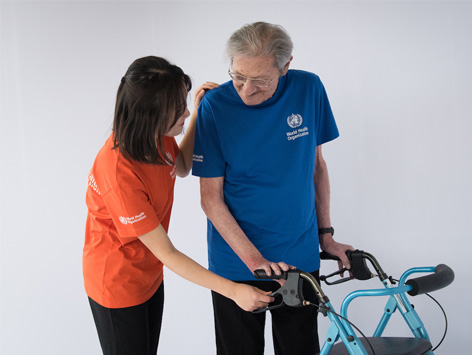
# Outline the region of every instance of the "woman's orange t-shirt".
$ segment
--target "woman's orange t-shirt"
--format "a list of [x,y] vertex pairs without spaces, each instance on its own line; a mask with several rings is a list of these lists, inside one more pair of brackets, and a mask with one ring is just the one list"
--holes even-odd
[[[85,288],[87,295],[102,306],[109,308],[122,308],[141,304],[151,298],[161,284],[163,277],[163,265],[137,237],[155,229],[160,223],[167,232],[173,203],[173,193],[176,175],[175,165],[159,166],[127,160],[117,149],[113,149],[113,139],[112,134],[98,153],[89,175],[86,202],[88,209],[83,256],[83,269]],[[165,137],[163,141],[163,152],[174,161],[179,151],[174,138]]]

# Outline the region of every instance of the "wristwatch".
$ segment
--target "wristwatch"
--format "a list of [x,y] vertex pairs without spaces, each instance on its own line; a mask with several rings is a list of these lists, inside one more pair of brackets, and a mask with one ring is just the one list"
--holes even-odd
[[323,234],[327,234],[330,233],[333,237],[334,233],[334,228],[332,227],[328,227],[330,228],[319,228],[319,235]]

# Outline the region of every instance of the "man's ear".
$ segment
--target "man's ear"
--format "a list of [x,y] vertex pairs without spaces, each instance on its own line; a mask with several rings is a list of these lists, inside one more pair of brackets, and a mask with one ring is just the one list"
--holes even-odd
[[287,72],[289,68],[291,62],[293,58],[293,56],[291,56],[289,60],[284,67],[282,72],[282,76],[286,75]]

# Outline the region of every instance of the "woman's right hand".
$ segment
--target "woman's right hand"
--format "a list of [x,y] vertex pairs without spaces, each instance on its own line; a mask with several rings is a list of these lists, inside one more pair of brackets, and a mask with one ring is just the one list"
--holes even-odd
[[255,287],[244,284],[234,283],[234,295],[235,296],[231,297],[239,307],[248,312],[267,307],[269,303],[274,301],[274,298],[268,295],[272,293],[269,291],[264,291],[259,289]]

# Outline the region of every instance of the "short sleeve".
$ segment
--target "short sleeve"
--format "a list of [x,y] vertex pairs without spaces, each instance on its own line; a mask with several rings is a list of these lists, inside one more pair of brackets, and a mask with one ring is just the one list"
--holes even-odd
[[212,111],[210,102],[204,97],[198,109],[195,138],[192,173],[193,175],[203,177],[217,177],[224,176],[225,172],[225,160],[222,152],[222,148],[214,115]]
[[316,105],[319,109],[316,115],[317,123],[316,127],[317,127],[316,133],[317,135],[317,145],[323,144],[335,139],[339,136],[339,133],[333,114],[328,98],[326,91],[322,82],[318,80],[317,84],[319,85],[317,92],[318,94],[316,100],[317,100]]
[[126,170],[119,171],[118,184],[110,189],[102,198],[112,219],[118,231],[121,243],[124,245],[135,240],[140,236],[151,231],[161,224],[149,199],[149,194],[146,190],[146,188],[139,178],[131,171]]

